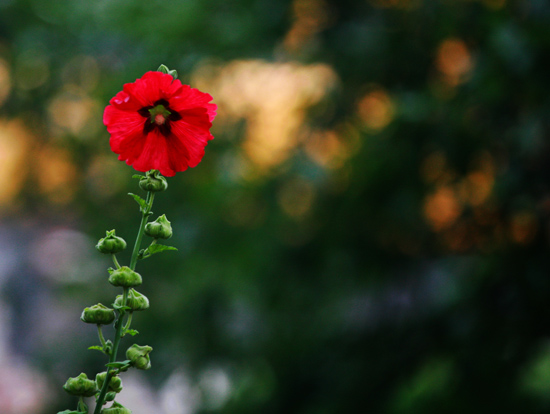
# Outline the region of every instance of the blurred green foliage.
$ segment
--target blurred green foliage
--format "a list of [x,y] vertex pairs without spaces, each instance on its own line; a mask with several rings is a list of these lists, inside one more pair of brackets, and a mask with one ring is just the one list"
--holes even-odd
[[[160,388],[176,367],[183,367],[203,394],[197,412],[230,413],[543,413],[550,408],[550,376],[547,347],[550,334],[549,278],[550,148],[548,144],[550,100],[550,5],[545,1],[311,0],[162,1],[0,0],[0,66],[7,74],[0,81],[1,120],[20,120],[32,136],[22,150],[24,162],[2,172],[20,176],[17,189],[2,199],[2,220],[24,228],[29,224],[75,228],[98,240],[111,227],[130,242],[139,221],[136,205],[125,193],[138,191],[131,167],[116,162],[100,119],[104,105],[122,86],[162,63],[179,71],[181,80],[212,94],[221,107],[206,154],[199,166],[169,179],[169,191],[157,197],[154,212],[167,215],[174,228],[172,243],[180,252],[161,254],[138,264],[152,308],[135,318],[140,342],[153,346],[152,369],[147,374],[153,388]],[[84,369],[99,371],[102,361],[78,341],[73,345],[32,352],[25,356],[50,377],[53,384]],[[83,307],[115,296],[100,273],[94,279],[79,283],[41,284],[61,302]],[[276,158],[267,141],[257,141],[262,126],[268,135],[272,110],[274,129],[297,121],[301,127],[287,131],[288,147]],[[219,368],[229,377],[230,391],[221,397],[207,378]],[[281,91],[296,88],[296,99],[274,103],[272,80]],[[274,158],[265,166],[255,149],[263,144]],[[61,394],[45,411],[63,410],[67,402]],[[299,95],[309,79],[313,84],[309,97]],[[252,88],[256,103],[252,105],[244,92]]]

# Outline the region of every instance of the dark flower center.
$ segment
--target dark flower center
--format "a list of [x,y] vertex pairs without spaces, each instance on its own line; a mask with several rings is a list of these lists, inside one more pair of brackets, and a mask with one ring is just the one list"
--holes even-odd
[[169,104],[166,100],[160,99],[152,105],[141,108],[138,113],[145,118],[150,119],[144,123],[143,133],[146,135],[153,130],[158,129],[160,133],[166,137],[170,134],[171,128],[170,123],[180,120],[183,117],[177,112],[170,109]]

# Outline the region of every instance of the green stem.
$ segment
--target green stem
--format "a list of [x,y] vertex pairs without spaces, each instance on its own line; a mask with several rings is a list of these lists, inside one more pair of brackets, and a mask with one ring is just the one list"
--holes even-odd
[[104,336],[102,332],[102,326],[99,324],[97,325],[98,333],[99,338],[104,350],[106,349],[106,342],[104,338]]
[[[109,359],[109,363],[116,362],[119,344],[122,336],[123,319],[126,313],[126,310],[120,309],[118,317],[115,323],[115,340],[111,354]],[[107,371],[106,378],[97,400],[95,409],[93,414],[100,414],[101,409],[105,402],[105,397],[107,393],[109,384],[112,377],[114,375],[111,367],[107,367]],[[123,298],[122,307],[126,306],[128,296],[129,288],[125,286],[123,293]]]
[[113,263],[114,263],[116,268],[118,269],[122,268],[121,267],[117,259],[115,254],[110,255],[112,256]]
[[130,265],[130,269],[134,270],[137,263],[138,258],[138,254],[140,249],[145,227],[147,223],[149,215],[150,215],[154,199],[154,192],[149,191],[147,195],[146,204],[146,210],[142,212],[142,217],[140,226],[134,247],[131,259]]
[[126,323],[123,329],[123,332],[126,332],[130,327],[132,320],[133,312],[130,312]]

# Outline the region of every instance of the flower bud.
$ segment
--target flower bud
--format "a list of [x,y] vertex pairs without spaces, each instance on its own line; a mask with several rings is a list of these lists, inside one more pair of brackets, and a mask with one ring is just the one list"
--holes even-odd
[[169,70],[168,67],[163,64],[161,64],[157,70],[159,72],[166,73],[164,74],[169,74],[175,79],[177,79],[178,75],[177,71],[175,70]]
[[171,223],[167,219],[164,214],[158,218],[154,221],[149,223],[145,226],[145,234],[156,239],[169,239],[172,235],[172,230]]
[[115,319],[116,315],[114,310],[107,307],[100,303],[89,307],[85,308],[81,315],[81,320],[86,323],[91,323],[99,325],[108,325],[112,323]]
[[107,408],[103,408],[100,413],[101,414],[131,414],[131,411],[127,408],[116,402],[114,402],[111,407]]
[[[121,377],[117,376],[112,376],[110,381],[109,384],[109,390],[118,393],[123,389]],[[103,386],[106,378],[107,372],[101,372],[96,375],[96,380],[97,386],[100,390]]]
[[95,248],[102,253],[109,254],[114,254],[118,253],[126,248],[127,244],[126,244],[125,240],[120,237],[116,236],[115,231],[116,230],[106,231],[106,237],[100,239]]
[[130,287],[138,286],[142,283],[142,279],[140,275],[126,266],[120,268],[113,271],[112,272],[109,277],[109,281],[113,286]]
[[94,395],[98,390],[95,381],[88,379],[85,373],[81,373],[80,375],[74,378],[69,378],[63,387],[67,392],[73,395],[78,396],[89,397]]
[[126,355],[127,359],[131,361],[131,365],[138,369],[146,370],[150,368],[151,366],[149,354],[152,350],[152,347],[148,346],[141,346],[134,344],[126,351]]
[[[136,291],[135,289],[131,288],[128,293],[127,301],[126,306],[130,307],[132,311],[140,311],[145,310],[149,308],[149,302],[148,298],[144,295]],[[122,306],[123,302],[123,295],[118,295],[115,301],[115,305]]]
[[108,392],[105,397],[105,401],[109,402],[110,401],[114,401],[114,400],[116,397],[117,393],[115,392]]
[[151,170],[146,172],[144,177],[140,179],[139,183],[140,189],[147,191],[156,192],[165,191],[168,187],[166,179],[162,176],[158,170]]

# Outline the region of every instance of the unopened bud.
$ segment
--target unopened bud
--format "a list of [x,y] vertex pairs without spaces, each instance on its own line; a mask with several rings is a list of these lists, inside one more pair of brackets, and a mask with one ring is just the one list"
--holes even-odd
[[[121,377],[117,376],[112,376],[109,383],[109,390],[118,393],[123,389]],[[107,372],[101,372],[96,375],[96,380],[97,386],[100,390],[103,386],[107,375]]]
[[166,74],[170,74],[174,79],[177,79],[178,75],[177,71],[175,70],[169,70],[168,67],[163,64],[161,64],[157,70],[158,71]]
[[112,272],[109,277],[109,281],[112,285],[116,286],[127,287],[133,287],[138,286],[142,283],[142,279],[140,275],[126,266],[120,268],[113,271]]
[[126,355],[127,359],[131,361],[131,365],[138,369],[146,370],[150,368],[151,366],[149,354],[152,350],[152,347],[148,346],[141,346],[134,344],[126,351]]
[[103,408],[101,411],[101,414],[131,414],[131,410],[127,408],[116,402],[114,402],[111,407],[107,408]]
[[[149,308],[149,302],[148,298],[144,295],[136,291],[135,289],[131,288],[128,293],[127,301],[126,306],[130,307],[132,311],[140,311],[145,310]],[[116,298],[115,303],[116,306],[122,306],[123,302],[123,296],[119,294]]]
[[81,320],[86,323],[89,323],[101,325],[108,325],[112,323],[115,319],[116,315],[114,310],[107,307],[100,303],[89,307],[85,308],[81,315]]
[[126,248],[127,244],[124,239],[115,235],[116,230],[106,231],[106,235],[104,238],[100,239],[95,248],[102,253],[109,254],[114,254],[118,253]]
[[151,170],[146,172],[144,177],[140,179],[139,184],[140,188],[146,191],[156,192],[165,191],[168,187],[166,179],[162,176],[158,170]]
[[169,222],[164,214],[158,218],[154,221],[149,223],[145,226],[145,232],[147,235],[156,239],[169,239],[172,235],[172,229],[170,221]]
[[98,390],[95,381],[88,379],[85,373],[81,373],[80,375],[74,378],[69,378],[63,387],[67,392],[73,395],[78,396],[89,397],[94,395]]

